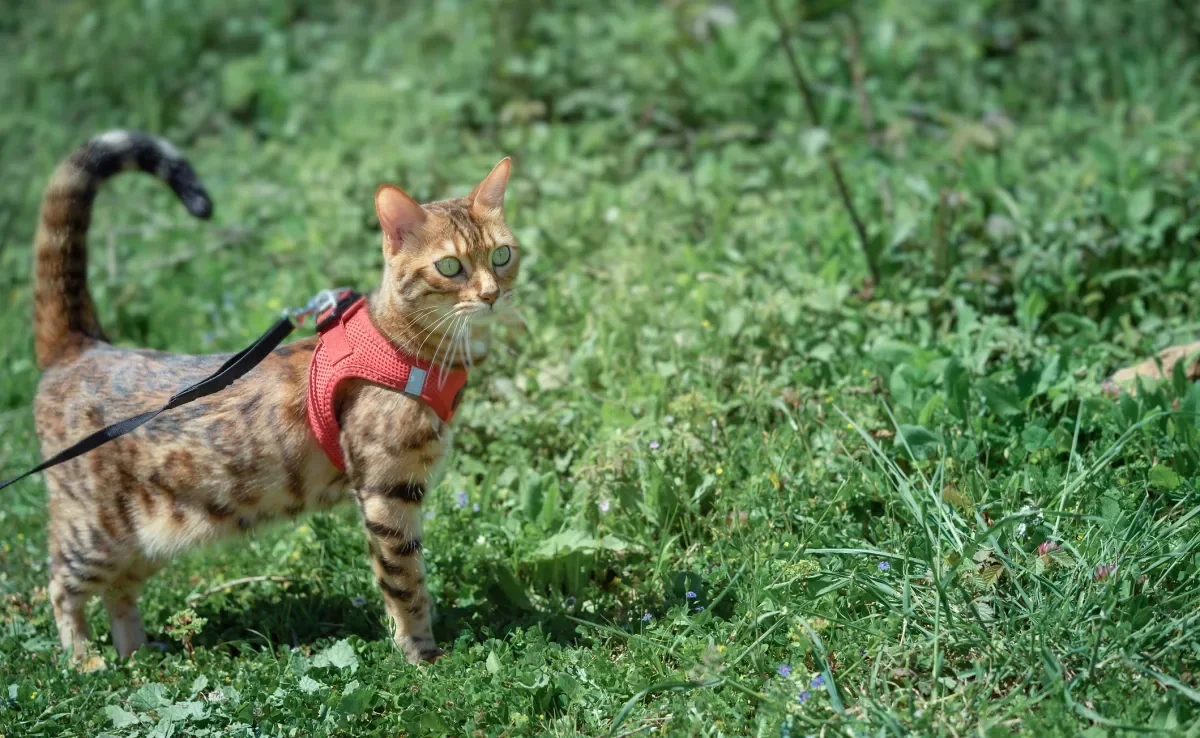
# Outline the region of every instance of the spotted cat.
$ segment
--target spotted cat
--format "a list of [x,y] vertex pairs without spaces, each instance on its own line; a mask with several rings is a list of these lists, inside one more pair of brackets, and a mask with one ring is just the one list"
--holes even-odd
[[[345,472],[319,446],[305,417],[308,371],[316,337],[284,345],[228,389],[163,415],[134,432],[46,472],[49,500],[50,598],[62,645],[77,659],[87,658],[89,637],[83,609],[91,596],[100,596],[110,617],[113,645],[124,658],[147,642],[137,600],[145,581],[175,555],[191,547],[277,520],[355,500],[362,512],[371,565],[385,603],[395,641],[410,662],[433,661],[442,654],[431,631],[431,601],[423,577],[420,504],[451,441],[451,428],[418,399],[358,379],[341,384],[336,404]],[[191,166],[162,138],[118,130],[92,139],[59,165],[46,190],[35,245],[34,327],[37,365],[43,370],[34,405],[37,432],[44,457],[115,421],[161,405],[171,394],[213,372],[228,355],[184,355],[115,347],[108,342],[87,289],[86,235],[99,184],[116,173],[137,168],[164,181],[195,217],[209,218],[213,205]],[[399,188],[384,184],[374,195],[382,233],[383,277],[366,302],[372,325],[398,349],[437,366],[460,368],[487,358],[490,320],[511,304],[521,251],[502,213],[511,162],[505,158],[465,197],[420,205]]]

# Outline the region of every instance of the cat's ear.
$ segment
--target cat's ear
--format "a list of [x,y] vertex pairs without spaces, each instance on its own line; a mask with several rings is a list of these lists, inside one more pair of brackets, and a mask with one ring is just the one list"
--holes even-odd
[[506,157],[497,164],[490,173],[468,196],[468,200],[472,209],[483,214],[493,214],[502,210],[506,188],[511,170],[511,159]]
[[385,249],[392,254],[397,252],[406,238],[421,228],[427,219],[427,212],[412,198],[398,187],[385,184],[378,188],[375,197],[375,204],[381,227],[386,237]]

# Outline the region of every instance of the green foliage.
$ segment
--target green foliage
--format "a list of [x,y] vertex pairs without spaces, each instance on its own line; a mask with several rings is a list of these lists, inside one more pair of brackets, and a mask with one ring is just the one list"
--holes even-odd
[[[190,353],[239,349],[288,306],[329,285],[374,286],[381,261],[371,196],[378,182],[395,181],[423,200],[463,194],[503,154],[515,157],[508,206],[523,247],[522,323],[502,332],[503,350],[473,376],[444,481],[427,501],[426,557],[445,660],[412,668],[391,645],[353,509],[315,517],[182,557],[148,583],[141,605],[152,640],[180,642],[118,662],[98,603],[90,615],[109,669],[82,675],[64,664],[47,599],[44,486],[25,481],[0,498],[0,736],[735,735],[1115,735],[1198,731],[1196,613],[1200,608],[1200,388],[1179,375],[1110,400],[1099,385],[1113,369],[1195,336],[1200,272],[1199,13],[1186,1],[880,0],[780,3],[819,101],[821,128],[810,126],[765,3],[706,0],[590,5],[570,0],[387,3],[233,0],[17,3],[0,15],[1,68],[0,295],[7,320],[0,336],[0,476],[33,464],[30,244],[42,187],[57,161],[88,136],[115,125],[154,130],[186,151],[217,201],[213,224],[192,222],[152,178],[119,178],[98,197],[91,239],[91,285],[109,333],[122,343]],[[824,161],[836,151],[884,273],[873,285]]]
[[179,642],[188,654],[190,656],[194,657],[193,639],[202,632],[203,628],[207,623],[207,618],[198,616],[192,608],[187,608],[168,618],[165,628],[166,632],[175,640]]

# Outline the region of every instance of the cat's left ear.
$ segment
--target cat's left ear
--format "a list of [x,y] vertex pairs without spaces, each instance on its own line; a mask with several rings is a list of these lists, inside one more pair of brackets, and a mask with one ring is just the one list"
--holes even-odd
[[468,196],[468,201],[472,210],[485,214],[493,214],[502,210],[507,185],[511,170],[511,159],[506,157],[497,164],[490,173]]

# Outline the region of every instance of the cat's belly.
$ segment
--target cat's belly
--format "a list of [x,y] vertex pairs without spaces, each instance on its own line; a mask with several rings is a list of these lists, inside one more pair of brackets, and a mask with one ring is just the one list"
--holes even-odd
[[143,487],[144,497],[137,509],[140,524],[135,527],[139,546],[150,559],[167,559],[192,546],[216,539],[238,535],[271,522],[290,520],[306,513],[328,509],[352,499],[345,475],[335,471],[318,448],[317,454],[293,464],[272,463],[274,459],[262,458],[251,468],[234,464],[211,464],[201,470],[184,468],[186,479],[173,478],[180,472],[165,465],[149,474]]
[[[292,520],[304,514],[325,511],[356,498],[346,475],[334,469],[321,449],[314,444],[299,462],[290,464],[271,457],[260,457],[255,464],[217,463],[198,470],[194,458],[190,469],[179,454],[166,453],[163,468],[149,472],[145,486],[153,496],[162,496],[161,503],[140,504],[141,524],[136,527],[139,546],[145,555],[154,560],[166,560],[193,546],[218,539],[236,536],[265,525]],[[377,459],[395,479],[419,482],[430,490],[440,477],[452,445],[452,429],[443,425],[438,442],[428,443],[421,450],[421,463],[416,467],[404,456]]]

